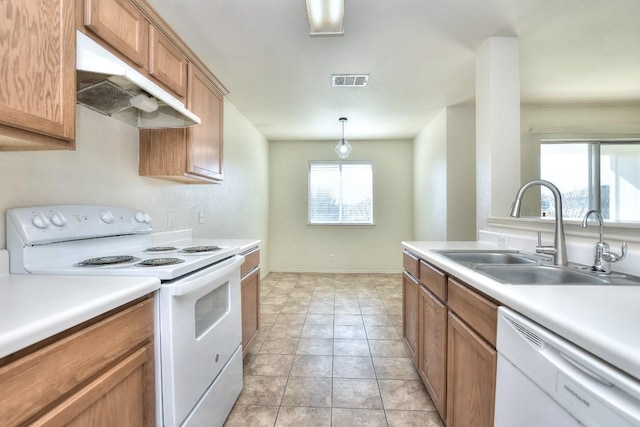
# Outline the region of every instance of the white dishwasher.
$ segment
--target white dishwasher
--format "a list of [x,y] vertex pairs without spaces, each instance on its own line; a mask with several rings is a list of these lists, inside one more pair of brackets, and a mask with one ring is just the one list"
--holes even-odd
[[612,427],[640,426],[640,381],[606,363],[539,325],[507,308],[500,307],[498,313],[497,349],[498,353],[495,416],[495,427],[569,427],[573,426]]

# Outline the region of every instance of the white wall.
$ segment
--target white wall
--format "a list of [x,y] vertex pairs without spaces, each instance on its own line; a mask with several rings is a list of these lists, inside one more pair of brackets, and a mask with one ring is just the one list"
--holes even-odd
[[436,116],[414,140],[414,240],[476,240],[475,190],[475,111],[473,107],[448,107]]
[[[313,160],[337,160],[334,150],[337,141],[308,141],[270,142],[270,217],[271,271],[351,272],[398,272],[402,271],[401,240],[411,240],[413,235],[412,141],[350,141],[354,149],[349,160],[373,160],[374,226],[307,226],[307,209],[308,161]],[[331,263],[330,254],[335,254],[336,260]]]
[[[72,203],[107,204],[131,206],[149,212],[153,219],[152,223],[156,231],[167,230],[167,212],[172,211],[175,215],[175,229],[191,228],[195,237],[237,238],[257,238],[263,240],[262,257],[263,273],[268,272],[268,142],[232,104],[225,100],[224,123],[224,182],[219,185],[188,185],[138,176],[138,133],[136,129],[82,107],[77,107],[77,151],[0,152],[0,168],[3,177],[0,183],[0,212],[10,207]],[[5,220],[3,214],[0,219],[0,244],[5,247]],[[199,211],[205,212],[205,224],[198,224]]]
[[413,158],[414,178],[414,240],[447,240],[447,119],[447,110],[443,109],[414,139],[414,154]]

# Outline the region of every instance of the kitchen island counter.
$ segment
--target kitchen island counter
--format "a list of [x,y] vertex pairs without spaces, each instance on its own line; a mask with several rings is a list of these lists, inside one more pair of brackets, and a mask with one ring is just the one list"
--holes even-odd
[[492,250],[510,250],[490,243],[472,241],[466,242],[402,242],[404,248],[481,292],[509,307],[622,370],[634,377],[640,379],[640,301],[640,286],[580,285],[510,285],[497,282],[436,252],[440,250],[460,250],[469,249]]
[[8,252],[0,249],[0,358],[6,356],[56,334],[157,290],[160,286],[160,281],[156,278],[134,277],[59,276],[41,275],[16,275],[8,274]]

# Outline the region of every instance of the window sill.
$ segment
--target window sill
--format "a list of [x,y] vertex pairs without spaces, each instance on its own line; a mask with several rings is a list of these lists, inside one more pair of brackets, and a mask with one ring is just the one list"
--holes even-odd
[[307,223],[306,225],[309,227],[339,227],[368,228],[373,228],[375,225],[375,223],[368,224],[350,223]]

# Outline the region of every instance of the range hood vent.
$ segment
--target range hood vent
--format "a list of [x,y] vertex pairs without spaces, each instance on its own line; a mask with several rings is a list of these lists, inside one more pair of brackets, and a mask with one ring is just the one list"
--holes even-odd
[[182,102],[82,33],[77,30],[77,56],[76,60],[77,76],[77,102],[93,110],[139,128],[157,129],[162,128],[176,128],[192,126],[201,122],[200,118],[186,108]]

